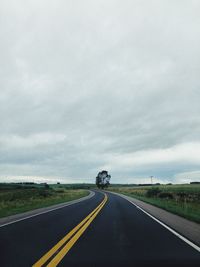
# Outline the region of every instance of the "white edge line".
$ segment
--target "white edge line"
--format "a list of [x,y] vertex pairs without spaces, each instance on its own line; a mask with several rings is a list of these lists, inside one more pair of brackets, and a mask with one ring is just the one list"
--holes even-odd
[[200,252],[200,247],[193,243],[189,240],[181,235],[171,228],[153,216],[140,207],[136,204],[131,201],[131,200],[120,194],[116,194],[119,196],[120,196],[128,201],[143,212],[154,220],[160,224],[175,235],[182,240],[195,249],[199,252]]
[[[67,203],[64,205],[60,207],[58,207],[45,211],[35,214],[19,219],[13,221],[0,225],[0,229],[1,228],[8,225],[12,224],[28,219],[41,215],[47,213],[63,208],[67,206],[69,206],[80,202],[86,200],[94,196],[95,194],[96,193],[89,195],[85,197],[80,198],[80,199],[69,201],[71,202]],[[91,191],[89,192],[93,192],[95,191]],[[89,198],[87,198],[88,196]],[[48,208],[47,206],[46,208]]]

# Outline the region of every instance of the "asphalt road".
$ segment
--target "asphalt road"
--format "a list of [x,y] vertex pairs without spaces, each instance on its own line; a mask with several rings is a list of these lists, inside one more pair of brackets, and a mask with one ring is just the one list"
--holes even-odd
[[[90,213],[91,215],[88,220],[92,220],[87,227],[87,220],[80,227],[80,231],[74,233],[70,239],[65,243],[45,262],[44,267],[51,263],[52,259],[62,253],[64,247],[68,247],[69,251],[63,257],[57,266],[137,266],[200,266],[200,253],[183,241],[169,231],[126,200],[116,195],[108,193],[108,198],[107,203],[102,193],[97,192],[93,198],[44,214],[6,226],[0,228],[0,266],[16,267],[31,266],[35,263],[52,248],[76,226],[80,224]],[[93,214],[91,212],[102,203],[102,205]],[[77,239],[73,245],[73,239]]]

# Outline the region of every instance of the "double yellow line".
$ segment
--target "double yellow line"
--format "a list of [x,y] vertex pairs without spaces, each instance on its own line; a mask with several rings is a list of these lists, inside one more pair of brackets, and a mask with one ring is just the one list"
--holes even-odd
[[[88,227],[98,214],[101,210],[107,201],[108,198],[106,194],[105,195],[103,201],[83,220],[74,228],[63,238],[51,249],[41,258],[32,266],[35,267],[40,267],[44,265],[49,267],[53,267],[58,265],[59,263],[72,247]],[[47,265],[44,263],[48,262]]]

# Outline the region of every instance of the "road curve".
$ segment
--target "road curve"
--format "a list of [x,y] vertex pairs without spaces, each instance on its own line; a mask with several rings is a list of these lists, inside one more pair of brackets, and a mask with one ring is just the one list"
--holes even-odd
[[54,211],[54,210],[58,209],[74,204],[85,200],[90,198],[94,196],[95,193],[93,191],[89,190],[89,195],[76,199],[62,203],[57,204],[41,208],[39,208],[21,213],[13,215],[11,215],[7,217],[0,218],[0,228],[6,226],[4,225],[15,223],[19,221],[28,219],[36,216],[40,216],[42,214]]
[[0,235],[1,267],[15,267],[32,266],[48,252],[65,237],[75,229],[73,234],[68,241],[61,246],[56,253],[45,262],[44,266],[50,265],[50,262],[68,246],[67,252],[59,262],[58,266],[134,266],[199,266],[200,262],[200,253],[159,224],[125,199],[119,196],[108,193],[108,201],[102,192],[97,192],[93,198],[44,214],[0,228]]

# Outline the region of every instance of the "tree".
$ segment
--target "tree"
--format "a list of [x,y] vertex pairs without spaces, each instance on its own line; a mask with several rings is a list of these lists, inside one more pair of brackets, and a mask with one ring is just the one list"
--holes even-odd
[[109,175],[107,171],[103,170],[104,171],[99,172],[96,178],[96,183],[97,187],[103,189],[109,186],[111,177],[111,175]]
[[44,187],[45,189],[49,189],[51,187],[46,183],[44,183]]

